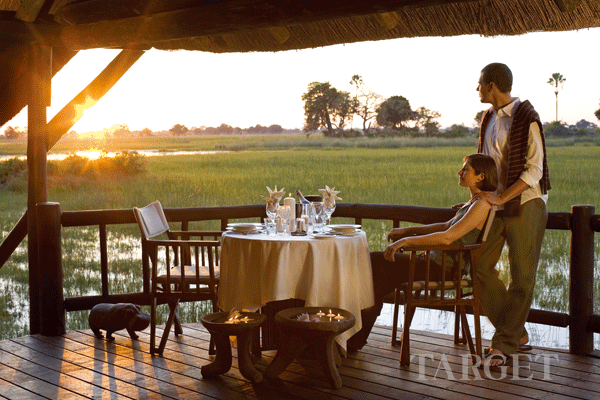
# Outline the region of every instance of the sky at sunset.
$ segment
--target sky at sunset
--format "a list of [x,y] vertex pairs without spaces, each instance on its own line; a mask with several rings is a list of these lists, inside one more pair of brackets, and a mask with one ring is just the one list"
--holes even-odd
[[[600,106],[600,81],[597,77],[600,55],[597,49],[600,42],[600,28],[568,32],[536,33],[513,37],[482,38],[477,35],[445,38],[415,38],[339,45],[321,48],[273,53],[217,54],[198,52],[167,52],[151,50],[140,59],[99,103],[89,110],[73,129],[80,133],[108,128],[116,124],[127,124],[132,131],[148,128],[154,131],[167,130],[175,124],[182,124],[188,127],[217,126],[222,123],[243,128],[252,126],[278,124],[286,128],[302,128],[304,119],[302,96],[310,82],[329,82],[339,90],[351,91],[350,80],[354,74],[361,75],[366,86],[385,98],[395,95],[407,97],[413,109],[423,106],[441,113],[440,124],[445,127],[455,124],[473,125],[476,112],[488,107],[481,104],[475,91],[481,68],[491,62],[504,62],[512,69],[514,77],[513,95],[530,100],[539,113],[543,122],[555,120],[555,89],[546,83],[553,72],[561,72],[567,81],[559,94],[559,119],[572,125],[582,119],[600,124],[593,114]],[[48,119],[90,82],[118,52],[114,50],[87,50],[80,53],[54,77],[52,84],[52,105],[48,110]],[[27,125],[26,112],[22,112],[5,126],[23,126]]]

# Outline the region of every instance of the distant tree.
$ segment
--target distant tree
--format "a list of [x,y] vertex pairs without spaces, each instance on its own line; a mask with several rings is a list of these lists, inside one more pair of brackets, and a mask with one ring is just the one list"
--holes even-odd
[[218,127],[217,128],[218,133],[231,134],[234,132],[234,128],[231,126],[224,123],[223,123]]
[[600,119],[600,108],[597,110],[596,110],[594,114],[599,121]]
[[254,134],[264,133],[267,131],[267,127],[258,124],[253,127],[246,128],[245,130],[247,133]]
[[565,123],[559,121],[555,121],[549,124],[545,124],[544,129],[544,133],[546,136],[565,137],[571,136],[574,134],[568,127]]
[[415,112],[415,118],[416,126],[423,129],[426,137],[430,137],[436,135],[439,131],[440,124],[435,120],[441,117],[441,114],[437,111],[433,111],[426,108],[423,106],[418,108]]
[[475,122],[475,126],[479,127],[481,125],[481,121],[483,117],[483,116],[487,110],[482,110],[478,112],[474,118]]
[[467,127],[461,124],[454,124],[448,128],[444,131],[443,136],[447,138],[464,137],[469,135],[471,134],[471,130]]
[[343,130],[347,123],[352,124],[352,116],[356,107],[354,101],[350,96],[349,92],[342,92],[340,91],[338,96],[334,102],[333,112],[334,118],[334,123],[338,130]]
[[404,96],[392,96],[381,103],[376,111],[377,113],[376,120],[378,125],[395,129],[406,126],[407,122],[412,120],[415,118],[415,114],[411,109],[409,101]]
[[283,130],[282,126],[277,124],[272,124],[274,125],[270,125],[267,129],[267,132],[271,134],[278,134],[283,132]]
[[595,124],[584,119],[582,119],[575,124],[575,128],[578,129],[592,129],[596,128],[596,124]]
[[131,135],[130,127],[126,124],[114,124],[109,130],[109,131],[113,136],[118,137],[123,137]]
[[148,128],[144,128],[140,133],[140,136],[144,137],[148,137],[153,136],[153,135],[152,131]]
[[189,130],[187,127],[181,124],[176,124],[171,128],[170,127],[169,132],[176,136],[181,136],[186,134]]
[[562,90],[565,81],[566,83],[566,78],[564,78],[562,74],[558,73],[553,73],[551,77],[549,79],[547,83],[555,87],[556,105],[556,117],[555,121],[558,121],[558,95],[559,91],[558,86],[560,85]]
[[336,116],[344,122],[348,111],[345,110],[348,105],[349,93],[339,91],[328,82],[321,83],[319,82],[313,82],[309,84],[307,92],[302,95],[302,99],[305,103],[304,106],[305,122],[304,131],[314,131],[324,127],[327,131],[325,133],[326,136],[335,136],[334,124]]
[[4,134],[7,139],[18,139],[20,132],[16,129],[11,126],[9,126],[5,129]]
[[355,95],[353,101],[354,113],[362,119],[363,132],[366,132],[368,128],[367,122],[375,118],[377,114],[376,110],[382,100],[382,96],[372,91],[366,87],[360,75],[353,75],[350,83],[355,89]]

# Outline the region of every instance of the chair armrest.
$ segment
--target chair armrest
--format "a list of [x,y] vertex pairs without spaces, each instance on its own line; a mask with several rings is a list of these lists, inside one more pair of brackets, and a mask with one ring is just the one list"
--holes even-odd
[[468,250],[475,249],[481,246],[480,244],[474,244],[462,245],[453,244],[449,245],[411,245],[402,247],[403,251],[427,251],[431,250],[438,251],[453,251]]
[[190,246],[220,246],[221,242],[220,241],[192,240],[148,240],[146,243],[150,245],[157,246],[183,246],[181,245]]
[[396,241],[403,238],[407,237],[416,236],[415,234],[396,234],[398,235],[393,235],[389,236],[389,239],[393,241]]
[[222,236],[223,232],[224,231],[206,231],[190,230],[186,231],[176,230],[170,230],[169,233],[177,235],[186,236],[188,237],[193,236]]

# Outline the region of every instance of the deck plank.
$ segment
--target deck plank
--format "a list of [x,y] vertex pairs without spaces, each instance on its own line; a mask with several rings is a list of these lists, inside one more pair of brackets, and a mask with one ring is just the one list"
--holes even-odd
[[[141,332],[139,340],[132,340],[125,331],[116,332],[112,342],[96,338],[90,330],[73,331],[61,337],[29,336],[0,342],[0,397],[11,399],[136,399],[140,398],[183,399],[209,398],[220,399],[386,399],[453,399],[460,400],[483,399],[600,399],[600,359],[573,355],[563,350],[534,348],[529,366],[513,376],[514,369],[507,369],[504,377],[500,372],[490,373],[469,366],[466,346],[455,346],[450,336],[428,332],[411,332],[411,352],[415,355],[409,367],[399,367],[399,349],[390,345],[391,328],[376,326],[364,348],[343,358],[339,370],[344,386],[338,390],[331,389],[315,361],[308,359],[295,360],[277,379],[254,385],[241,375],[237,365],[237,351],[233,351],[234,360],[231,370],[218,378],[202,379],[201,367],[211,361],[208,351],[210,336],[201,324],[184,324],[184,335],[177,337],[171,334],[163,356],[149,355],[149,330]],[[276,351],[264,351],[258,367],[264,369],[275,355]],[[549,367],[544,365],[544,358],[551,360]]]

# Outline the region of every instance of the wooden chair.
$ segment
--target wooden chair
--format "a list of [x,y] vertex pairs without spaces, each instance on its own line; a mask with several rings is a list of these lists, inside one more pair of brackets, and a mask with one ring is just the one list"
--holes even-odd
[[[142,255],[145,272],[151,267],[151,325],[150,354],[163,353],[171,326],[175,324],[174,335],[182,334],[182,330],[177,313],[179,302],[203,301],[210,300],[212,304],[213,312],[218,312],[217,299],[217,292],[219,276],[219,269],[220,231],[171,231],[160,203],[156,201],[143,208],[134,207],[134,213],[140,229],[142,238]],[[169,307],[169,314],[158,349],[155,344],[156,328],[156,306],[167,303]],[[157,237],[166,233],[166,239],[157,239]],[[192,240],[191,237],[199,237],[201,240]],[[214,240],[205,240],[207,237]]]
[[[470,260],[470,275],[475,277],[483,245],[490,231],[495,214],[495,207],[489,213],[483,230],[475,244],[463,245],[407,246],[403,249],[410,252],[410,265],[408,282],[395,289],[395,300],[392,333],[392,345],[401,345],[400,365],[410,365],[410,326],[416,307],[444,309],[454,309],[455,315],[455,323],[454,340],[455,344],[467,342],[474,365],[482,356],[480,317],[480,305],[478,295],[479,288],[476,280],[463,278],[463,253],[467,253]],[[444,275],[441,280],[429,280],[430,272],[430,251],[442,252],[442,268],[445,268],[446,252],[458,252],[458,262],[451,273],[452,277],[448,281]],[[414,281],[416,256],[424,251],[426,263],[425,280]],[[400,303],[404,303],[405,319],[401,339],[397,340],[397,332],[399,307]],[[475,346],[472,338],[466,316],[466,310],[468,306],[472,307],[475,327]],[[462,331],[462,338],[459,337],[459,331]]]

